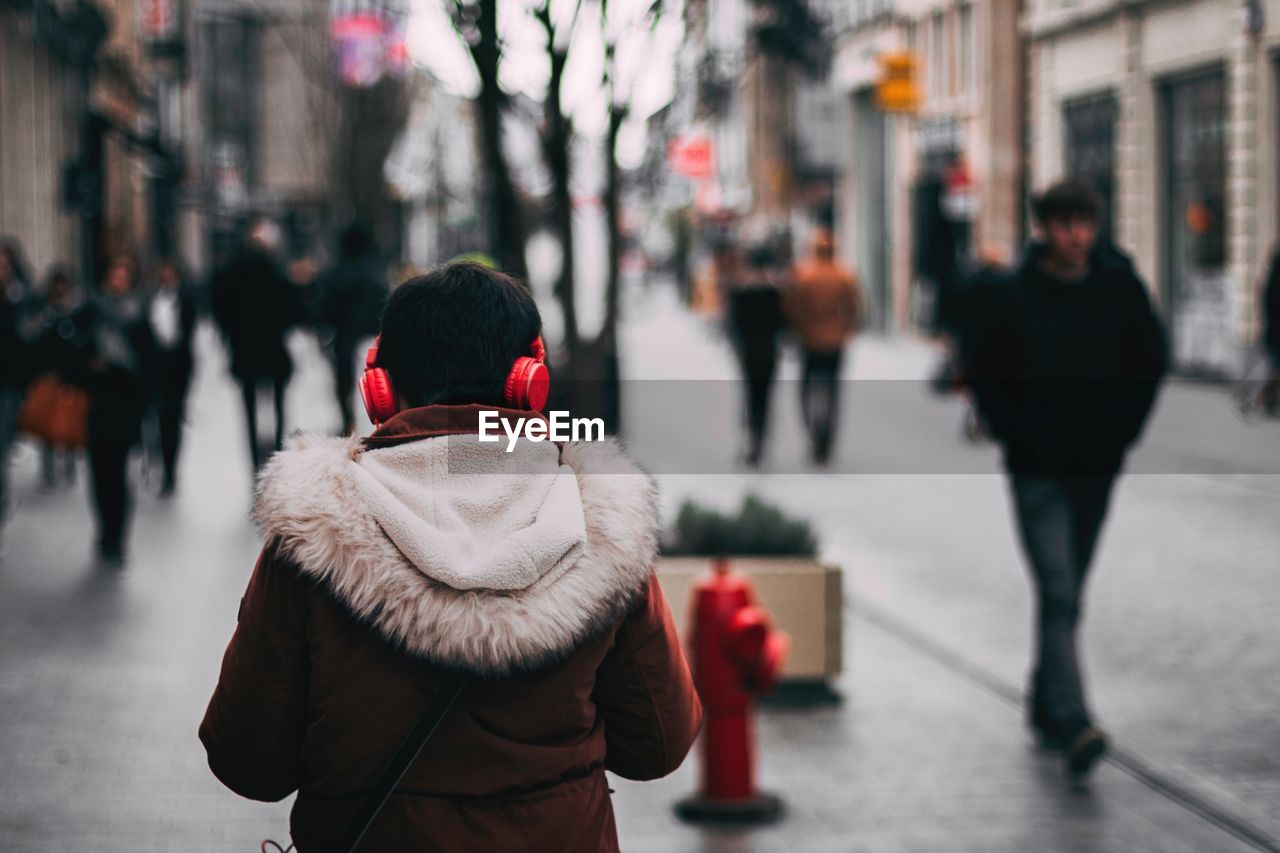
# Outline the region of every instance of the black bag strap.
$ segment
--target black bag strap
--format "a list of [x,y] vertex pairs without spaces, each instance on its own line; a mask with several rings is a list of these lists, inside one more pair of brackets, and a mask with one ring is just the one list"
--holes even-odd
[[404,739],[374,784],[367,793],[359,809],[344,833],[340,842],[334,849],[340,853],[351,853],[357,845],[392,793],[454,703],[465,683],[465,677],[454,673],[446,676],[438,692],[422,711],[414,726]]

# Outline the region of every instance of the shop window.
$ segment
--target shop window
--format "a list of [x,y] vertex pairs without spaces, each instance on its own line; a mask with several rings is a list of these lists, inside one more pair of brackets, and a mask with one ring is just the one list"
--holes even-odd
[[1172,135],[1171,157],[1173,198],[1181,217],[1186,260],[1203,267],[1222,266],[1226,260],[1226,144],[1227,122],[1225,78],[1221,75],[1213,75],[1175,85],[1171,90],[1170,131]]
[[1115,192],[1115,126],[1117,109],[1115,96],[1110,92],[1069,101],[1064,107],[1064,122],[1066,133],[1066,170],[1067,174],[1092,186],[1105,202],[1101,230],[1106,239],[1114,238],[1113,228]]
[[1227,263],[1227,152],[1228,110],[1226,76],[1218,69],[1177,79],[1162,87],[1164,154],[1164,263],[1162,289],[1170,319],[1170,334],[1175,364],[1192,372],[1222,373],[1234,364],[1231,291]]

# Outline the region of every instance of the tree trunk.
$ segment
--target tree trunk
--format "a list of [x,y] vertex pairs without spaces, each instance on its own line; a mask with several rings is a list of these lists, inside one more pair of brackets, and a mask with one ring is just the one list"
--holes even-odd
[[572,361],[581,344],[576,311],[576,282],[574,264],[575,250],[573,230],[570,149],[573,131],[568,118],[564,113],[560,97],[560,92],[567,55],[566,49],[556,47],[556,33],[550,17],[550,1],[541,6],[536,15],[545,32],[550,69],[547,96],[544,105],[544,127],[542,133],[543,155],[552,177],[551,222],[562,249],[562,263],[555,290],[562,312],[564,324],[564,345]]
[[481,82],[479,97],[481,149],[486,214],[489,230],[489,251],[504,271],[523,279],[527,277],[524,253],[525,229],[514,185],[502,146],[502,114],[506,98],[500,87],[498,77],[500,54],[497,27],[497,0],[480,0],[478,22],[479,39],[471,49]]
[[603,200],[607,226],[607,275],[605,317],[600,337],[614,337],[619,317],[620,284],[622,244],[621,221],[621,171],[617,163],[616,148],[619,133],[626,116],[626,108],[613,105],[610,109],[608,131],[606,141],[606,183]]

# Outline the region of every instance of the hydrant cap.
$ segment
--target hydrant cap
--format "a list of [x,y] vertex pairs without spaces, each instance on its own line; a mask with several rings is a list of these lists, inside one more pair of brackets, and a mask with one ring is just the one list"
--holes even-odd
[[748,670],[755,669],[770,632],[768,615],[759,606],[748,606],[736,610],[729,618],[725,635],[726,651],[733,660]]
[[786,633],[772,630],[767,637],[755,670],[752,675],[752,685],[757,691],[766,692],[773,688],[782,671],[790,649],[790,638]]

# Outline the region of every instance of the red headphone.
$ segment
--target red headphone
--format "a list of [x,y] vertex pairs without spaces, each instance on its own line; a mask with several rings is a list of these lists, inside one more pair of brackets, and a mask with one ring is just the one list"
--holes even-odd
[[[517,358],[506,379],[504,387],[504,402],[510,408],[539,411],[545,406],[549,391],[549,372],[545,364],[545,349],[540,335],[530,345],[530,355]],[[367,351],[365,371],[357,382],[366,411],[375,426],[383,424],[399,411],[396,392],[387,371],[377,365],[380,337]]]

